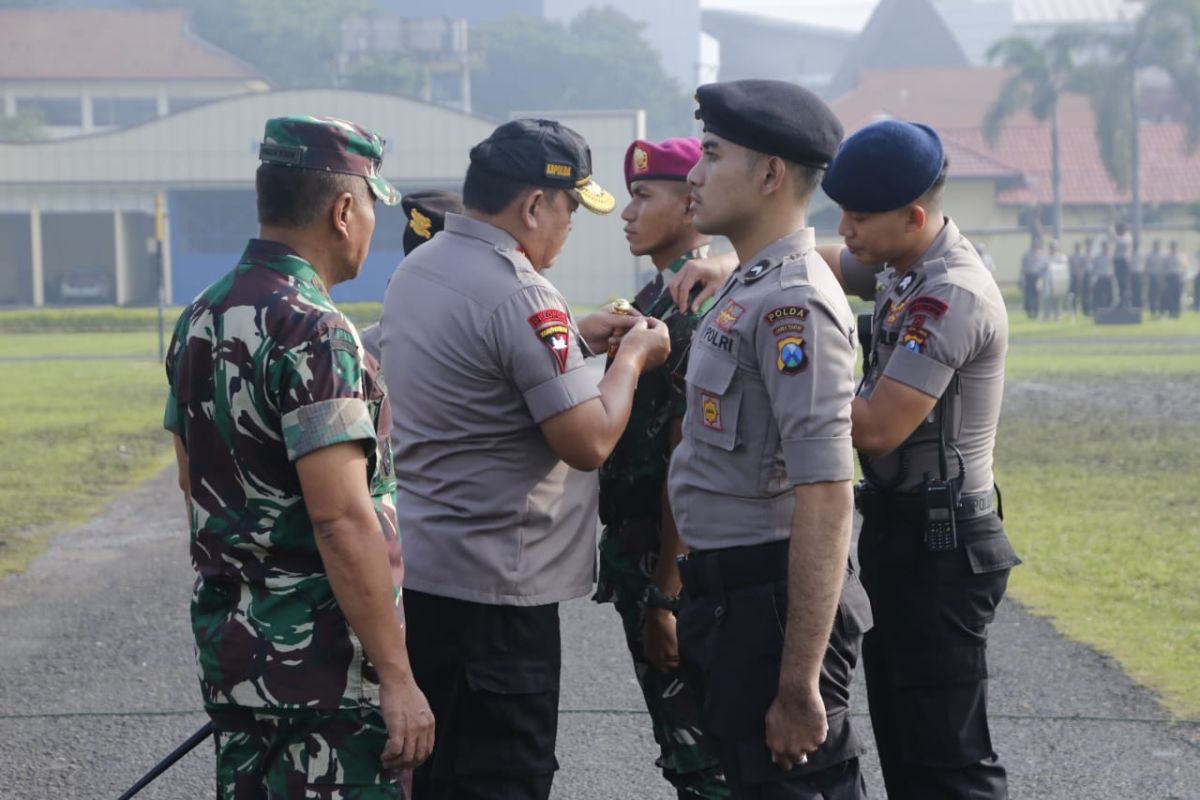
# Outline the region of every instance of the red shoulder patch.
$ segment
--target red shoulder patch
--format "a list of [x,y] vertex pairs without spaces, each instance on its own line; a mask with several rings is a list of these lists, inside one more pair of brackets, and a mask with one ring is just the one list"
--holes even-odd
[[565,372],[568,357],[571,332],[568,315],[564,311],[557,309],[544,309],[536,312],[528,318],[528,322],[537,336],[550,352],[554,358],[560,374]]

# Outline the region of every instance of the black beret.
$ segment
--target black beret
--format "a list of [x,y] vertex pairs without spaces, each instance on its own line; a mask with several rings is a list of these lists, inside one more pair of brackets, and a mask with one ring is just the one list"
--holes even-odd
[[695,113],[696,118],[703,121],[705,130],[746,148],[815,168],[825,168],[833,157],[843,136],[842,124],[826,104],[812,92],[796,84],[774,80],[752,79],[701,85],[695,95],[699,106]]
[[902,208],[923,196],[937,180],[945,164],[945,155],[942,141],[933,129],[925,125],[895,120],[883,120],[866,126],[845,140],[823,178],[822,187],[831,200],[847,210],[865,213],[879,213]]
[[446,213],[461,213],[463,209],[461,196],[455,192],[429,190],[404,193],[401,203],[405,216],[405,227],[403,237],[403,249],[405,254],[411,253],[416,247],[431,239],[433,235],[444,228]]

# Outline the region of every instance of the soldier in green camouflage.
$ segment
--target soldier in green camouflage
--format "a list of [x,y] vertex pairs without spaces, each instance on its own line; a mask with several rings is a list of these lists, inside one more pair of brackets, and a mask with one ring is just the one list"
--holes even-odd
[[403,569],[395,518],[395,483],[389,439],[391,414],[375,360],[364,354],[357,330],[330,300],[329,286],[356,277],[369,250],[376,200],[392,206],[400,196],[379,173],[384,143],[377,135],[349,122],[329,118],[291,117],[268,120],[256,182],[261,237],[250,242],[238,266],[199,295],[178,320],[165,366],[170,387],[163,425],[175,435],[180,482],[187,501],[196,579],[190,608],[203,698],[216,732],[219,798],[403,798],[398,772],[422,762],[432,748],[433,718],[411,675],[399,598]]
[[658,144],[636,140],[626,152],[625,173],[631,200],[622,213],[631,253],[650,256],[659,274],[640,291],[632,304],[639,313],[665,321],[670,335],[672,351],[665,365],[641,375],[627,428],[610,458],[600,470],[600,515],[605,528],[600,543],[599,581],[593,600],[613,603],[621,618],[627,642],[660,750],[657,763],[682,800],[701,798],[716,800],[732,796],[701,726],[698,701],[680,674],[673,609],[681,586],[674,557],[682,551],[665,494],[665,482],[671,450],[681,437],[680,426],[686,409],[684,376],[690,343],[704,309],[698,314],[681,313],[672,301],[668,286],[676,273],[689,259],[707,255],[707,239],[693,229],[687,173],[700,157],[700,143],[694,139],[670,139]]

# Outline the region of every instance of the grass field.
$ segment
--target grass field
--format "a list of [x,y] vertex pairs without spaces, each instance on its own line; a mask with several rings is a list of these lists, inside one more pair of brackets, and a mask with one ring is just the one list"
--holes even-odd
[[1010,386],[997,447],[997,478],[1005,494],[1006,525],[1025,563],[1012,573],[1011,594],[1035,612],[1050,617],[1061,632],[1113,656],[1133,678],[1159,692],[1168,708],[1180,717],[1200,718],[1200,491],[1200,317],[1191,315],[1179,320],[1152,320],[1141,326],[1098,328],[1089,322],[1053,325],[1013,317],[1008,373]]
[[[1024,563],[1012,573],[1012,596],[1052,620],[1062,633],[1112,655],[1137,680],[1159,692],[1168,708],[1179,717],[1200,718],[1200,491],[1200,315],[1176,320],[1152,320],[1141,326],[1096,328],[1090,321],[1043,323],[1012,316],[1009,385],[997,454],[997,477],[1004,491],[1007,526]],[[151,312],[99,312],[0,315],[0,570],[22,568],[50,536],[96,513],[113,493],[153,474],[171,461],[169,438],[160,427],[165,384]],[[376,318],[378,305],[351,308],[359,322]]]

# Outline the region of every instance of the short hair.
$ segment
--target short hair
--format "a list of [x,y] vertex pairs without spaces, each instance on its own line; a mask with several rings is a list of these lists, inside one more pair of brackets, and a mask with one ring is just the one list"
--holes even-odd
[[472,163],[468,168],[462,188],[462,200],[464,208],[490,215],[501,214],[524,192],[530,189],[541,189],[549,201],[553,201],[560,190],[554,187],[538,186],[503,176]]
[[349,192],[357,202],[367,203],[373,199],[365,177],[321,170],[314,170],[262,163],[256,173],[258,224],[293,229],[305,228],[317,220],[337,197]]
[[[823,168],[804,165],[777,155],[786,165],[786,171],[794,176],[795,198],[799,201],[809,200],[815,192],[824,174]],[[747,148],[747,168],[752,171],[762,159],[771,157],[771,155]]]
[[917,203],[927,207],[927,211],[931,209],[941,210],[942,206],[943,198],[948,175],[949,162],[949,158],[944,158],[942,167],[933,183],[927,191],[918,199]]

